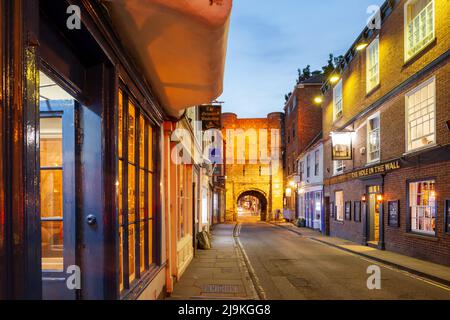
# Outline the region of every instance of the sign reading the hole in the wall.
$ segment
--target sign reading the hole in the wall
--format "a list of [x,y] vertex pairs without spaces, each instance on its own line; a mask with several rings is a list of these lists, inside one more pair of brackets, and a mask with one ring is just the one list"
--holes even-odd
[[388,202],[388,225],[392,227],[399,227],[399,210],[400,202],[398,201],[392,201]]

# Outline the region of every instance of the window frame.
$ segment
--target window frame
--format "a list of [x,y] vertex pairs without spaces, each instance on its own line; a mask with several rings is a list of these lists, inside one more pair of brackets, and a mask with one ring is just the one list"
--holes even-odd
[[[343,81],[344,80],[340,79],[333,89],[333,122],[335,122],[343,117],[343,112],[344,108],[343,101],[344,103],[343,94]],[[337,111],[337,96],[338,98],[337,92],[340,91],[340,101],[339,99],[340,104],[340,108],[339,113],[335,112]]]
[[[370,44],[367,48],[366,51],[366,93],[368,94],[377,88],[380,84],[380,43],[379,34]],[[372,79],[370,78],[371,74],[370,72],[375,66],[370,65],[372,52],[376,46],[377,54],[376,73],[376,77],[377,81],[373,85],[373,86],[370,85]]]
[[[117,216],[118,221],[117,234],[119,247],[117,247],[119,265],[122,269],[122,287],[118,285],[119,296],[123,297],[135,289],[139,288],[139,284],[153,272],[159,263],[157,256],[158,248],[160,241],[156,236],[159,216],[156,212],[155,192],[156,188],[156,171],[155,162],[157,130],[157,126],[146,113],[140,104],[122,82],[117,91],[117,158],[117,164],[121,164],[122,184],[120,186],[120,171],[117,172],[118,189],[122,187],[122,224],[119,220],[120,211]],[[134,219],[133,223],[135,228],[134,243],[134,272],[135,278],[130,281],[129,266],[129,219],[128,194],[129,180],[128,182],[130,165],[134,167],[134,188],[135,192],[134,199]],[[130,163],[128,144],[129,128],[129,110],[131,103],[134,107],[135,116],[134,162]],[[144,215],[142,218],[140,204],[141,174],[144,170]],[[144,222],[144,257],[141,257],[140,236],[140,227]],[[144,165],[141,165],[141,133],[144,132]],[[122,97],[122,125],[120,128],[119,106],[120,92]],[[120,245],[122,245],[122,261],[119,257]],[[119,135],[121,135],[122,143],[121,149],[119,149]],[[144,131],[141,126],[141,116],[144,120]],[[144,272],[141,271],[142,258],[144,262]],[[120,271],[117,280],[120,285]],[[152,233],[150,234],[150,224],[152,224]],[[120,229],[122,229],[122,237],[120,237]],[[119,191],[116,197],[120,198]],[[151,154],[149,148],[153,148]]]
[[[431,148],[437,145],[437,123],[436,119],[437,113],[437,101],[436,97],[437,89],[437,85],[436,76],[434,76],[424,81],[405,94],[405,138],[406,136],[405,146],[406,154],[412,153]],[[409,127],[410,123],[409,118],[409,99],[420,91],[420,90],[429,85],[434,82],[434,91],[433,93],[434,107],[433,111],[434,115],[433,128],[434,126],[434,141],[428,145],[416,148],[410,148],[411,141],[410,140],[410,132]]]
[[[335,220],[342,223],[345,221],[345,200],[344,191],[342,190],[338,190],[334,192],[335,198],[334,205],[335,203]],[[342,217],[339,216],[339,209],[338,205],[337,196],[338,194],[342,194]]]
[[[378,163],[381,161],[381,116],[380,112],[376,112],[376,113],[369,117],[366,122],[367,133],[366,140],[367,156],[366,154],[367,160],[367,164],[371,164]],[[374,159],[370,159],[370,153],[371,155],[370,148],[370,134],[375,131],[377,129],[369,131],[370,121],[377,118],[378,118],[378,121],[379,125],[377,131],[378,129],[378,136],[379,134],[378,141],[379,142],[378,149],[379,154],[378,158]]]
[[315,159],[315,166],[314,170],[315,174],[316,177],[320,175],[320,150],[316,149],[314,153]]
[[[436,8],[435,1],[431,0],[433,8],[433,35],[430,40],[426,42],[416,50],[413,54],[409,55],[410,48],[409,47],[409,35],[408,14],[408,10],[412,3],[419,0],[408,0],[404,6],[404,59],[405,63],[406,63],[413,59],[425,50],[429,45],[435,41],[436,37]],[[425,7],[423,10],[427,9]],[[415,18],[418,16],[414,17]]]
[[435,200],[435,233],[425,231],[417,230],[413,230],[412,225],[412,218],[410,186],[411,184],[425,182],[434,182],[435,188],[437,184],[437,177],[424,177],[426,178],[415,179],[406,181],[406,192],[407,198],[406,196],[407,203],[406,207],[407,213],[407,232],[411,234],[432,238],[436,238],[438,235],[439,204],[438,198],[436,193]]
[[[344,160],[334,160],[333,162],[332,160],[333,166],[333,174],[334,176],[338,176],[344,174],[345,172],[346,167],[345,162]],[[337,163],[342,163],[342,166],[337,166]],[[342,168],[342,171],[339,171],[336,169],[341,168]]]

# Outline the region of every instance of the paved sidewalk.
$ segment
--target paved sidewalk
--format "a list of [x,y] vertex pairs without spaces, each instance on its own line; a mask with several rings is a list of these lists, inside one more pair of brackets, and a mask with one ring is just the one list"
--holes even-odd
[[234,224],[216,225],[213,232],[212,249],[205,251],[197,251],[197,255],[180,280],[175,286],[174,292],[170,299],[179,300],[195,300],[200,299],[213,300],[217,299],[244,300],[257,300],[257,295],[255,291],[243,257],[233,238]]
[[379,262],[411,273],[424,278],[441,283],[450,287],[450,268],[445,266],[421,260],[389,251],[385,251],[365,246],[343,239],[323,236],[320,232],[305,228],[299,228],[290,223],[278,223],[275,225],[285,228],[302,236],[335,247]]

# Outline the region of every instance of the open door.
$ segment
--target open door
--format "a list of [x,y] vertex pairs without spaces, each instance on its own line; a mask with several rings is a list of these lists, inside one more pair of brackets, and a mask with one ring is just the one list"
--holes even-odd
[[[76,299],[76,291],[72,285],[67,285],[69,276],[77,276],[76,271],[75,246],[76,242],[75,167],[75,107],[76,101],[66,93],[50,79],[41,72],[40,113],[40,203],[41,229],[42,261],[43,299],[50,300],[71,300]],[[68,281],[72,284],[76,283],[76,279],[72,277]]]

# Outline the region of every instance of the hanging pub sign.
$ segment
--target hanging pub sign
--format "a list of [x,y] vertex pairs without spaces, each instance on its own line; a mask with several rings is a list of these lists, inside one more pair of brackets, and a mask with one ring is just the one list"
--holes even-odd
[[331,134],[332,140],[332,160],[334,161],[353,160],[353,155],[352,140],[353,132],[334,132]]
[[199,119],[202,123],[202,127],[203,131],[207,131],[212,129],[221,130],[221,119],[222,109],[221,105],[201,105],[203,106],[199,106]]

